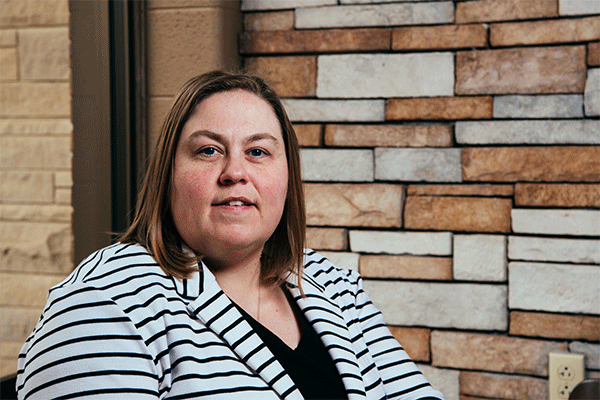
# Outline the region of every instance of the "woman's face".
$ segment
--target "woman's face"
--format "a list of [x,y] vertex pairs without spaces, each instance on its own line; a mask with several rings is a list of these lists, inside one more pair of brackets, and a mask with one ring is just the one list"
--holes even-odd
[[244,90],[234,90],[211,95],[202,101],[185,124],[175,153],[171,197],[171,210],[176,228],[187,245],[217,264],[224,262],[233,254],[259,254],[281,219],[287,195],[288,171],[285,147],[280,124],[271,106],[261,98]]

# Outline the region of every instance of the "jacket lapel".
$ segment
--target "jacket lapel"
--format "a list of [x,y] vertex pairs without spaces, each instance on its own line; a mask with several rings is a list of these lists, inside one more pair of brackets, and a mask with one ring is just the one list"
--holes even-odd
[[288,287],[298,305],[327,349],[343,381],[349,400],[366,399],[365,387],[354,347],[350,339],[352,337],[344,320],[339,306],[330,300],[326,289],[305,273],[302,280],[302,288],[306,297],[301,296],[300,291],[292,280],[288,278]]
[[213,274],[202,263],[202,269],[193,277],[198,279],[199,292],[197,298],[188,304],[188,310],[225,342],[240,358],[245,365],[260,376],[281,398],[288,400],[302,399],[302,396],[292,380],[264,343],[251,327],[219,286]]

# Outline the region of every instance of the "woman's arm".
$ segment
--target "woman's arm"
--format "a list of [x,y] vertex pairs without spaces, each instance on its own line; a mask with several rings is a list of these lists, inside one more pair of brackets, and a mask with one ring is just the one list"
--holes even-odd
[[100,290],[82,285],[68,285],[67,289],[59,288],[52,291],[45,310],[34,331],[24,345],[19,356],[17,384],[18,398],[22,400],[29,399],[73,399],[84,398],[156,400],[159,396],[157,371],[152,357],[133,323],[114,301],[106,298]]

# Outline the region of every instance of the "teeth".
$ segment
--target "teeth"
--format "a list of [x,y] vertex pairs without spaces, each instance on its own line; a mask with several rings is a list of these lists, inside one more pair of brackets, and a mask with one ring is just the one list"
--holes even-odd
[[232,206],[243,206],[244,204],[244,202],[240,201],[231,201],[227,203],[227,205]]

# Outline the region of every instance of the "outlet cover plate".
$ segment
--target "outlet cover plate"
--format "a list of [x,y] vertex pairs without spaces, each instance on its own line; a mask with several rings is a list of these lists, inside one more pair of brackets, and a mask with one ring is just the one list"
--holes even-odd
[[576,385],[580,382],[584,380],[584,356],[580,354],[566,353],[557,353],[551,352],[549,355],[549,400],[568,400],[569,395]]

